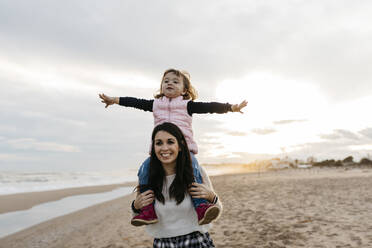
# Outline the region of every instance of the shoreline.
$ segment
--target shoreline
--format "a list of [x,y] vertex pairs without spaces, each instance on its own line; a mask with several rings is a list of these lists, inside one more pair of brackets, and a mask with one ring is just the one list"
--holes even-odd
[[[126,183],[105,185],[85,186],[61,189],[44,191],[29,192],[4,195],[0,195],[0,214],[2,214],[29,209],[33,207],[41,204],[59,200],[67,197],[88,194],[93,194],[107,192],[114,190],[121,187],[135,187],[137,182],[124,182]],[[226,172],[223,174],[218,174],[210,176],[210,178],[220,177],[233,175],[248,174],[250,175],[264,178],[271,175],[285,175],[292,178],[292,174],[296,174],[297,179],[311,173],[313,177],[349,177],[354,175],[352,174],[358,174],[362,177],[364,173],[361,174],[358,172],[363,172],[372,171],[372,169],[360,168],[355,168],[351,169],[347,168],[319,168],[297,169],[267,170],[269,171],[252,171],[251,169],[247,169],[241,164],[223,167],[219,170]],[[325,175],[326,171],[334,173]],[[213,171],[214,166],[211,166],[212,170]]]
[[0,195],[0,214],[2,214],[29,209],[37,205],[44,203],[60,200],[67,197],[72,196],[87,194],[93,194],[107,192],[122,187],[135,187],[136,183],[134,182],[126,182],[128,183],[118,184],[104,185],[90,186],[70,188],[54,190],[35,192],[29,192],[13,194],[5,195]]

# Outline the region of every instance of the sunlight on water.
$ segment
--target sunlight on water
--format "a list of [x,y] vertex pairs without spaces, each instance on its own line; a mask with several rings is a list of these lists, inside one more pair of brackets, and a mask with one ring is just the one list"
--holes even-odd
[[129,187],[123,187],[112,191],[103,193],[80,195],[68,197],[57,201],[41,204],[27,210],[8,213],[0,214],[0,237],[3,237],[40,223],[56,217],[68,214],[93,205],[111,200],[130,194],[133,189]]

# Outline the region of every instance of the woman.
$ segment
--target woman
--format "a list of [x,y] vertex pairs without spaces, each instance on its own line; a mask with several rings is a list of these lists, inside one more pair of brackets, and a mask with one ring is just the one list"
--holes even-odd
[[219,206],[220,211],[222,208],[217,196],[214,192],[209,178],[202,167],[200,167],[204,184],[199,184],[194,182],[193,171],[191,164],[190,153],[184,136],[179,128],[175,125],[171,123],[164,123],[155,127],[152,134],[152,145],[150,162],[149,181],[149,190],[137,195],[132,204],[133,211],[137,212],[154,201],[155,201],[155,208],[158,218],[157,223],[146,226],[147,232],[154,237],[154,247],[215,247],[208,233],[209,225],[199,225],[197,214],[192,203],[191,196],[195,198],[203,198]]

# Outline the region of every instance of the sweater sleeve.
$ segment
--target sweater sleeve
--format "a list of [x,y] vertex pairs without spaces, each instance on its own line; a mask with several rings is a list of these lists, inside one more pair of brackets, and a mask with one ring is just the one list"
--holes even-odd
[[131,97],[120,97],[119,100],[119,105],[127,107],[131,107],[143,110],[152,112],[154,100],[150,100],[142,99]]
[[[142,211],[140,210],[135,209],[134,204],[134,202],[136,198],[132,201],[131,205],[130,209],[131,209],[130,213],[131,211],[132,217],[133,217],[137,215]],[[136,194],[136,196],[140,193],[137,191]]]
[[[201,174],[202,175],[203,183],[204,184],[213,191],[216,195],[217,196],[218,196],[216,192],[215,192],[212,184],[208,175],[203,167],[204,166],[199,165]],[[220,207],[221,211],[220,210],[220,215],[221,215],[223,208],[222,204],[220,200],[219,199],[216,203],[216,205]]]
[[228,103],[210,102],[199,102],[189,101],[187,107],[188,112],[190,116],[194,113],[200,114],[209,113],[220,113],[218,114],[226,113],[232,111],[231,108],[232,105]]

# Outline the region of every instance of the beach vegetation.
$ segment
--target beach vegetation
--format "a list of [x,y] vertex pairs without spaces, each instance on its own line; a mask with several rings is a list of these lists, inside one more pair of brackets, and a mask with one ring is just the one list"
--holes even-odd
[[368,158],[362,158],[359,163],[361,165],[372,165],[372,160],[371,160]]
[[353,159],[354,159],[353,156],[349,156],[347,157],[341,162],[346,163],[353,163],[354,162]]
[[335,167],[339,167],[343,166],[343,164],[341,160],[337,160],[334,165]]

